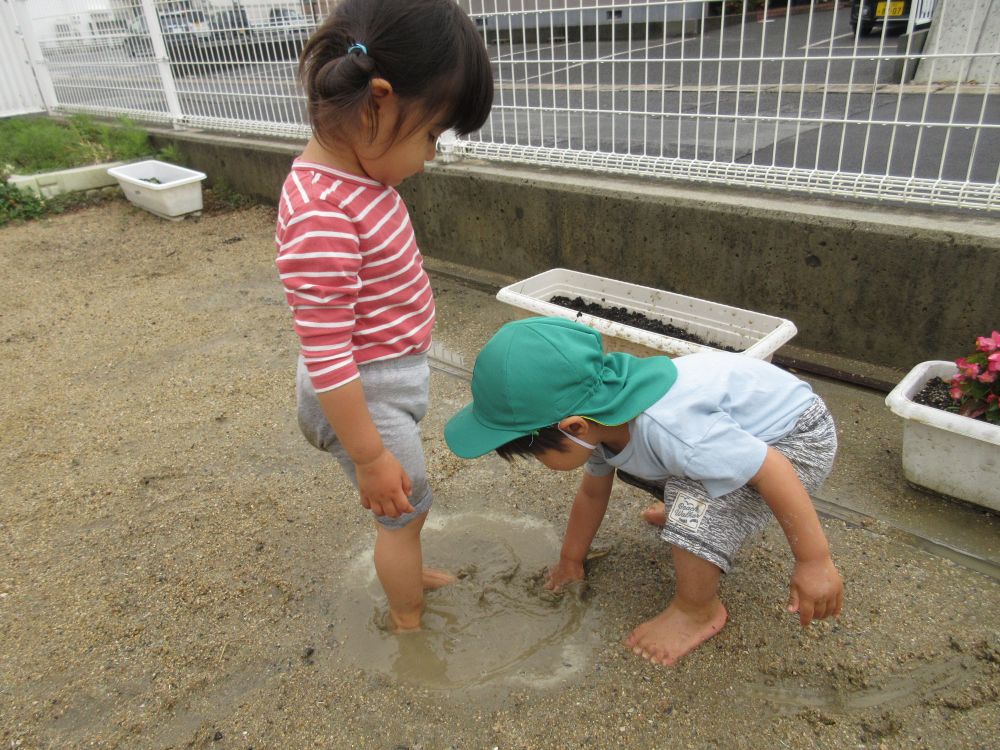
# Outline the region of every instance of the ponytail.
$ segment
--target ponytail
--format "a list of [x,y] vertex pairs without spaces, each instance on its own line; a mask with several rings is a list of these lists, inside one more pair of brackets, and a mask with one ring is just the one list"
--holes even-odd
[[[369,55],[353,52],[328,60],[305,80],[307,98],[310,105],[310,119],[321,140],[323,135],[342,129],[346,124],[336,113],[357,113],[364,111],[368,113],[369,139],[374,139],[376,129],[375,108],[369,82],[379,75],[374,61]],[[361,123],[352,123],[356,127]]]

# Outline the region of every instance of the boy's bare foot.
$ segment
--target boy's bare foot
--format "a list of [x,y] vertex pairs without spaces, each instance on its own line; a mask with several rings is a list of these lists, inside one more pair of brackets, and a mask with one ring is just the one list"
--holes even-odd
[[650,524],[661,528],[665,526],[666,520],[665,506],[663,502],[659,502],[651,505],[642,511],[641,515],[644,521]]
[[720,600],[716,599],[707,608],[690,611],[677,604],[676,600],[672,601],[662,613],[640,625],[623,642],[636,654],[656,665],[673,665],[681,658],[720,631],[727,621],[728,613]]
[[424,568],[422,578],[424,591],[436,590],[442,587],[453,583],[457,580],[455,576],[445,571],[431,568]]

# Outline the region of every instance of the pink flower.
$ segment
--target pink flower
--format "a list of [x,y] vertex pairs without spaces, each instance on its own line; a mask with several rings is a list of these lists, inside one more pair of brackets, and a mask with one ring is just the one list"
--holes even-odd
[[963,396],[963,391],[957,385],[953,385],[948,392],[953,400],[961,400]]
[[1000,347],[1000,331],[993,331],[990,337],[977,337],[976,342],[977,350],[988,353],[997,351]]
[[979,375],[978,378],[979,382],[984,383],[993,383],[996,379],[997,373],[994,371],[986,371]]
[[980,372],[980,367],[977,363],[969,362],[966,358],[960,357],[954,361],[961,373],[964,377],[977,378]]
[[1000,371],[1000,351],[992,354],[987,358],[988,364],[988,371],[993,372]]
[[986,403],[989,404],[996,402],[1000,399],[1000,395],[999,397],[997,393],[992,392],[987,394],[986,399]]

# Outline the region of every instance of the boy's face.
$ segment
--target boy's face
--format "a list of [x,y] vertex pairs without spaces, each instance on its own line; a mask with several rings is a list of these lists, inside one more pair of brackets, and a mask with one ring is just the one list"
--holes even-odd
[[592,450],[577,445],[564,437],[562,445],[562,450],[550,449],[535,455],[538,460],[549,469],[559,471],[571,471],[582,467],[592,454]]

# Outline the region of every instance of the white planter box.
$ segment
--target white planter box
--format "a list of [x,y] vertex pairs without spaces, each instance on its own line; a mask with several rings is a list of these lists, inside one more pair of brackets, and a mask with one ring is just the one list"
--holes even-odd
[[82,191],[115,185],[115,178],[108,174],[108,169],[124,165],[123,161],[52,171],[29,175],[12,175],[8,181],[19,188],[30,190],[43,197],[47,198],[66,193]]
[[938,376],[948,381],[957,371],[956,364],[946,361],[926,361],[915,366],[887,397],[885,401],[893,412],[904,419],[902,463],[906,480],[926,489],[1000,511],[1000,426],[916,403],[912,400],[923,388],[926,382]]
[[585,301],[606,307],[623,307],[642,314],[650,319],[673,325],[712,344],[732,347],[746,356],[769,360],[775,351],[795,335],[796,327],[788,320],[683,295],[565,269],[553,269],[502,288],[496,298],[522,310],[522,316],[534,315],[553,316],[576,320],[599,331],[604,339],[606,349],[644,356],[665,354],[672,357],[703,351],[718,350],[718,346],[706,346],[586,314],[549,302],[553,296],[582,297]]
[[187,214],[200,211],[203,207],[201,182],[207,178],[204,173],[156,160],[148,160],[108,169],[107,173],[117,179],[127,199],[134,204],[163,218],[178,219]]

